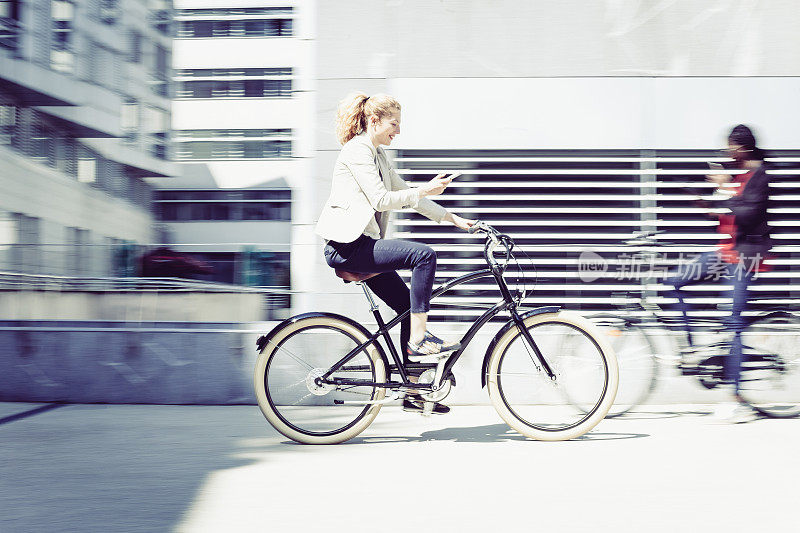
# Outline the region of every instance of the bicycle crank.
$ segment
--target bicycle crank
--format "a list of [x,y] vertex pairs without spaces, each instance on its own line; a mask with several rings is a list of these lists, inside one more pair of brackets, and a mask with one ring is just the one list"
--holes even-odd
[[[454,378],[451,373],[448,377],[441,381],[437,389],[428,392],[418,394],[421,398],[429,402],[439,402],[448,396],[454,384]],[[434,384],[437,376],[437,369],[430,368],[418,376],[418,384]]]

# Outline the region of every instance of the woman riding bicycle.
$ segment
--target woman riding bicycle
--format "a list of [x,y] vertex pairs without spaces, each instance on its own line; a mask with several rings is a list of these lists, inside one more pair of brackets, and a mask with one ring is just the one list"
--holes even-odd
[[769,176],[766,172],[763,151],[757,147],[755,138],[751,130],[745,125],[737,125],[729,134],[727,154],[734,160],[732,168],[746,171],[737,175],[723,174],[710,175],[708,179],[718,186],[718,192],[729,198],[713,201],[705,206],[725,208],[727,212],[719,215],[719,232],[724,235],[717,250],[701,254],[698,258],[675,275],[665,280],[665,284],[674,286],[672,296],[678,299],[678,305],[684,318],[688,341],[691,349],[692,340],[688,314],[689,306],[684,301],[682,287],[705,280],[715,272],[723,274],[733,287],[733,304],[728,326],[734,334],[729,355],[725,363],[725,379],[733,385],[733,392],[736,403],[722,405],[718,411],[718,416],[734,422],[741,422],[753,418],[755,413],[746,404],[739,394],[742,353],[741,333],[745,325],[745,320],[742,314],[746,306],[749,286],[756,272],[764,271],[767,267],[763,262],[772,245],[767,209],[769,198]]
[[[364,280],[370,289],[398,314],[411,310],[410,317],[401,323],[401,346],[405,348],[404,361],[430,361],[458,349],[459,343],[446,342],[427,331],[427,320],[436,268],[436,254],[430,246],[405,240],[384,238],[389,222],[389,210],[411,208],[437,223],[447,221],[466,231],[475,222],[451,213],[426,197],[440,195],[455,176],[440,174],[418,187],[409,187],[392,167],[381,145],[388,146],[400,132],[401,106],[394,98],[381,94],[370,97],[364,94],[354,94],[340,102],[337,112],[336,136],[343,146],[334,168],[331,192],[318,221],[315,232],[326,240],[324,254],[328,265],[338,270],[363,274],[378,274]],[[411,269],[411,291],[397,273],[398,269]],[[404,410],[422,411],[421,401],[404,400]],[[438,404],[433,411],[440,414],[450,410]]]

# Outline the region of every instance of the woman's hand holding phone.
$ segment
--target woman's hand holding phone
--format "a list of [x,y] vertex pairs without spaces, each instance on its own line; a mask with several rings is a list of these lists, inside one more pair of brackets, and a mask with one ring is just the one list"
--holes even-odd
[[446,173],[441,173],[420,187],[423,196],[435,196],[441,194],[452,181],[454,179],[460,175],[460,173],[455,173],[448,176]]
[[730,175],[726,174],[723,174],[724,168],[722,164],[714,162],[708,162],[707,164],[713,173],[706,176],[707,181],[714,183],[719,187],[721,187],[730,180]]

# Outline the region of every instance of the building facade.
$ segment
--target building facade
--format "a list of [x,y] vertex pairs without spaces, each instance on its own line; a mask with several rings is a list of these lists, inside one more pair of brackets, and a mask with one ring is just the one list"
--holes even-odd
[[37,0],[0,2],[0,181],[4,192],[0,197],[0,269],[38,274],[78,276],[133,275],[136,271],[135,245],[152,243],[158,239],[151,211],[151,187],[144,181],[151,176],[167,177],[175,173],[167,151],[170,124],[171,2],[164,0]]
[[156,213],[168,232],[170,242],[180,244],[180,249],[212,265],[214,280],[253,285],[289,286],[289,269],[292,243],[298,239],[293,222],[303,215],[313,153],[313,96],[309,86],[312,77],[311,2],[295,1],[272,2],[241,0],[232,1],[181,0],[175,3],[174,83],[176,91],[173,106],[174,158],[183,170],[179,180],[151,180],[159,189],[156,194]]

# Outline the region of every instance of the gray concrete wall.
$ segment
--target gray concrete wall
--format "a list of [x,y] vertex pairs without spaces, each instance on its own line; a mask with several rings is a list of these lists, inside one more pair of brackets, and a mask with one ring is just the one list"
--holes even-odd
[[47,291],[0,291],[0,316],[7,320],[71,320],[76,321],[107,320],[134,322],[172,321],[181,322],[231,322],[242,323],[264,320],[264,304],[266,295],[261,293],[246,293],[154,291],[129,292]]
[[1,321],[0,330],[0,401],[99,403],[205,404],[254,403],[251,381],[255,357],[255,340],[261,331],[268,331],[271,325],[265,323],[258,327],[229,323],[188,323],[172,322],[151,324],[144,327],[137,323],[46,321]]

